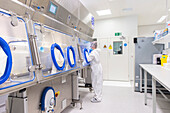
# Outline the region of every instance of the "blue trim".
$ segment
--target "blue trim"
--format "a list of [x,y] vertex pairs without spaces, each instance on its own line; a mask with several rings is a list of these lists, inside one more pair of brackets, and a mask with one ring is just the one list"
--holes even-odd
[[[13,87],[24,84],[29,82],[33,82],[35,78],[35,75],[34,78],[31,80],[25,82],[17,81],[13,81],[11,82],[15,82],[19,84],[16,84],[4,87],[0,88],[0,90],[2,90]],[[35,73],[34,72],[34,74],[35,74]]]
[[12,68],[12,56],[9,45],[7,43],[4,39],[0,37],[0,45],[3,50],[7,56],[7,61],[5,70],[4,74],[0,77],[0,84],[2,84],[9,78]]
[[43,91],[41,98],[41,111],[45,111],[45,99],[46,95],[49,90],[53,90],[55,103],[54,103],[56,106],[56,101],[55,92],[53,88],[51,87],[46,87]]
[[0,13],[10,16],[11,16],[11,14],[1,11],[0,12]]
[[[33,72],[34,77],[33,78],[32,80],[27,81],[23,82],[17,81],[11,81],[14,82],[19,82],[16,84],[12,85],[0,88],[0,90],[2,90],[13,87],[24,84],[29,82],[33,82],[35,79],[35,72]],[[24,19],[23,19],[19,17],[17,17],[18,19],[23,21],[25,25],[25,28],[27,36],[28,43],[30,54],[31,52],[30,45],[29,44],[29,40],[27,27],[25,22]],[[11,16],[11,14],[1,11],[0,12],[1,13],[2,13],[6,15]],[[31,56],[31,61],[33,66],[33,64],[32,55],[29,56]]]
[[89,54],[87,49],[85,47],[83,54],[84,52],[84,56],[86,63],[90,64],[88,63],[90,63],[87,58],[86,53],[87,52]]
[[[76,63],[76,58],[74,48],[72,46],[68,46],[70,47],[67,47],[67,54],[68,62],[71,68],[72,66],[72,68],[75,67]],[[69,49],[70,51],[70,48],[73,54],[74,64],[71,63],[70,54],[68,53],[70,53]]]
[[[52,60],[55,66],[58,70],[63,70],[65,67],[65,59],[64,54],[61,48],[58,44],[54,43],[56,44],[52,44],[51,49],[51,54]],[[55,55],[54,50],[56,47],[60,52],[64,59],[63,66],[61,67],[59,66],[56,60],[56,59]]]

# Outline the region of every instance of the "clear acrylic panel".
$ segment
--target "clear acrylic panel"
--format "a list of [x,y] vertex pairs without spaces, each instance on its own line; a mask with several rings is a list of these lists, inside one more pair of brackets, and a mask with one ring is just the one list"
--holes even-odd
[[[0,85],[0,90],[14,86],[29,82],[33,81],[35,77],[34,73],[29,71],[29,68],[32,64],[31,56],[30,53],[28,37],[25,21],[21,18],[18,17],[17,19],[18,25],[14,26],[11,23],[11,18],[10,14],[0,11],[0,37],[5,40],[9,47],[12,55],[12,69],[10,73],[10,75],[7,81],[4,83]],[[2,54],[2,56],[0,56],[0,63],[2,63],[0,70],[0,75],[2,78],[2,76],[7,65],[7,58],[8,58],[4,53],[2,47],[0,47],[0,54]]]
[[[81,48],[82,55],[84,59],[83,64],[81,65],[85,66],[90,64],[88,63],[87,62],[85,58],[85,54],[87,57],[90,53],[91,48],[90,45],[91,47],[91,42],[83,40],[84,39],[79,39],[80,48]],[[84,55],[84,50],[87,49],[87,50]],[[87,53],[87,51],[88,51],[88,52]]]

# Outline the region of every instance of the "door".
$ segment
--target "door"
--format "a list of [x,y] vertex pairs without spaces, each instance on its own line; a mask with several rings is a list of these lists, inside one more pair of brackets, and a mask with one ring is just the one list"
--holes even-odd
[[100,58],[103,70],[103,78],[104,80],[108,80],[109,75],[107,74],[109,74],[108,71],[108,51],[109,53],[108,48],[108,39],[106,38],[101,38],[97,40],[98,42],[99,48],[101,49]]
[[109,75],[108,79],[110,80],[123,81],[127,81],[129,80],[128,73],[128,44],[126,39],[121,37],[114,37],[109,39],[108,40],[109,51],[108,54],[108,69]]

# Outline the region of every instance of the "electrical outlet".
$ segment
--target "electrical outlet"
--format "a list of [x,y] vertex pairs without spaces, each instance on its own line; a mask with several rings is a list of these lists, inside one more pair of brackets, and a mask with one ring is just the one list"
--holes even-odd
[[135,83],[135,87],[138,87],[138,83]]
[[62,83],[66,83],[66,76],[62,76]]
[[65,98],[62,102],[62,107],[61,105],[62,109],[61,107],[62,110],[66,108],[67,106],[67,100]]

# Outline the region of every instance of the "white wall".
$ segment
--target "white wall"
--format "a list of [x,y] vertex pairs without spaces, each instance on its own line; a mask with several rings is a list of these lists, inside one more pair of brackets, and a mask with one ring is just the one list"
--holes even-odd
[[164,24],[160,24],[156,25],[146,25],[138,26],[138,36],[141,37],[153,37],[154,35],[153,31],[155,30],[159,30],[167,28],[166,27],[166,25]]
[[136,16],[128,16],[128,17],[112,18],[111,19],[97,20],[95,23],[94,37],[98,38],[107,37],[113,37],[115,32],[122,32],[123,34],[123,36],[129,36],[127,37],[137,36],[138,32],[137,34],[138,30],[137,25],[138,25],[137,18]]
[[103,38],[114,37],[116,31],[117,32],[122,32],[123,36],[126,36],[124,37],[128,38],[129,42],[129,76],[130,80],[133,80],[134,78],[134,49],[133,38],[138,35],[138,25],[137,16],[126,16],[128,17],[110,18],[112,19],[97,20],[95,23],[94,38]]

